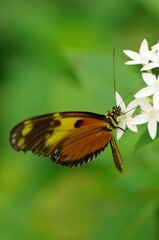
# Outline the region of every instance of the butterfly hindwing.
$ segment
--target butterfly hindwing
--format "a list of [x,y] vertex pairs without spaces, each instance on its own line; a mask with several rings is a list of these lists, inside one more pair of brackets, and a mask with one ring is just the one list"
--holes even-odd
[[32,118],[23,122],[19,124],[11,131],[10,136],[10,142],[13,147],[18,151],[27,151],[29,150],[36,154],[45,156],[51,158],[55,163],[70,167],[77,166],[85,163],[91,160],[97,156],[108,144],[112,139],[112,135],[110,126],[106,120],[105,115],[98,114],[86,112],[65,112],[59,113],[50,114]]
[[92,129],[92,127],[85,132],[86,129],[84,127],[75,131],[71,132],[69,136],[61,143],[57,147],[56,152],[56,156],[55,158],[57,163],[64,165],[70,166],[76,166],[81,165],[91,160],[96,157],[102,151],[103,151],[111,139],[112,136],[110,132],[105,131],[104,132],[102,128],[98,128]]

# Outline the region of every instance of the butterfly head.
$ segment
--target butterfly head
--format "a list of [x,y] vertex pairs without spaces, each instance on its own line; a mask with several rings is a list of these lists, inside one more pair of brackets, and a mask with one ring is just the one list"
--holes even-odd
[[124,113],[121,112],[121,108],[120,105],[118,106],[114,106],[106,115],[110,117],[112,117],[116,119]]
[[122,115],[121,108],[119,104],[118,106],[114,106],[111,111],[114,116],[118,117]]

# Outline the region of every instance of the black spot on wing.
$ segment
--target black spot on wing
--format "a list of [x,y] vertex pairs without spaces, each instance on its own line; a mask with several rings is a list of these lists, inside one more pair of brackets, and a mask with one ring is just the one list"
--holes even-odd
[[84,122],[82,119],[80,119],[76,121],[74,125],[75,128],[78,128],[82,126]]

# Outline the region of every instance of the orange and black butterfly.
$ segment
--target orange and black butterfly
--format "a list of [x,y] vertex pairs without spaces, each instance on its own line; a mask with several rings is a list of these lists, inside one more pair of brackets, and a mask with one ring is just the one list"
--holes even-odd
[[54,113],[31,118],[22,122],[12,129],[10,133],[10,142],[13,148],[18,151],[23,151],[25,152],[29,150],[38,155],[41,155],[49,158],[58,164],[68,167],[75,167],[86,163],[92,160],[98,156],[107,146],[110,143],[111,148],[115,164],[118,170],[121,171],[123,170],[123,164],[121,156],[117,145],[114,137],[112,134],[112,130],[118,128],[118,117],[122,115],[120,106],[115,106],[106,115],[102,115],[94,113],[88,112],[68,112]]

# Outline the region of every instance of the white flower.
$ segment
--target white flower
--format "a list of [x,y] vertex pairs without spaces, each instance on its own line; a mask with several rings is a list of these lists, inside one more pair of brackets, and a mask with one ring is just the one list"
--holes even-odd
[[147,54],[148,59],[149,57],[150,62],[144,66],[141,70],[143,71],[144,70],[148,70],[153,69],[157,67],[159,67],[159,57],[157,53],[152,51],[148,51],[150,52]]
[[131,123],[133,115],[133,113],[135,110],[137,106],[137,104],[136,100],[133,101],[129,103],[129,104],[126,108],[126,106],[123,100],[120,95],[116,92],[116,105],[121,107],[121,109],[122,115],[118,117],[119,122],[118,124],[119,128],[117,130],[117,139],[119,140],[122,136],[124,132],[124,131],[120,130],[122,129],[125,130],[126,126],[131,130],[135,132],[137,132],[137,127],[133,124]]
[[137,53],[133,51],[128,50],[124,50],[124,53],[133,60],[129,61],[128,61],[124,64],[142,64],[143,66],[141,70],[143,71],[152,69],[157,68],[159,67],[159,42],[155,45],[151,47],[151,50],[149,50],[147,41],[144,39],[141,44],[139,51],[139,53]]
[[159,78],[152,74],[148,73],[143,73],[142,75],[143,79],[148,86],[142,89],[138,92],[135,94],[135,98],[145,98],[145,97],[153,95],[153,103],[155,108],[158,109],[159,109]]
[[140,70],[148,70],[153,69],[157,67],[159,67],[159,41],[157,44],[151,47],[152,50],[147,53],[147,56],[149,59],[151,61]]
[[142,113],[136,116],[132,119],[132,124],[139,125],[137,124],[141,124],[148,123],[148,130],[151,137],[153,140],[156,136],[157,132],[157,122],[159,122],[159,110],[154,107],[156,106],[152,106],[149,102],[144,99],[140,99],[142,100],[138,100],[138,102],[140,105],[142,112]]
[[148,44],[146,40],[147,39],[144,39],[141,44],[139,51],[139,53],[137,53],[133,51],[128,50],[124,50],[124,53],[133,60],[129,61],[128,60],[125,64],[133,65],[134,64],[141,64],[145,65],[148,64],[149,60],[148,55],[149,53]]

